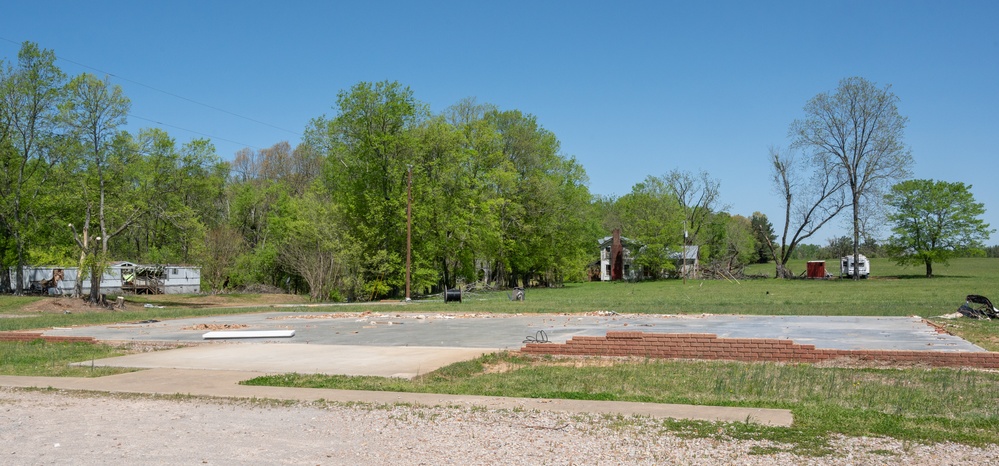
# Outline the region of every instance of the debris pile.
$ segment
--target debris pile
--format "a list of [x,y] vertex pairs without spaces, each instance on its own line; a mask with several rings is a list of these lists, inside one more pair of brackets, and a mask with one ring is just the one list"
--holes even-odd
[[999,309],[996,309],[988,298],[978,295],[967,295],[965,303],[959,307],[958,312],[966,317],[978,319],[988,319],[999,318]]
[[202,331],[207,330],[212,331],[225,330],[247,328],[248,326],[244,324],[197,324],[189,327],[184,327],[183,330],[197,330]]

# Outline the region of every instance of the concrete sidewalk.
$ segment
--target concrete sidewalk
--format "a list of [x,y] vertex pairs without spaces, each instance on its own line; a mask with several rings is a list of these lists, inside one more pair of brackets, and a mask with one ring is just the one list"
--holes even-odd
[[421,347],[409,346],[364,346],[276,343],[224,342],[166,350],[139,353],[78,363],[75,365],[86,366],[117,367],[147,369],[161,368],[172,369],[192,369],[222,371],[238,371],[262,373],[297,373],[412,378],[454,363],[474,359],[484,354],[502,350],[487,348]]
[[96,378],[0,376],[0,387],[40,388],[165,395],[185,395],[243,399],[249,398],[300,401],[324,401],[370,403],[378,405],[400,403],[427,406],[483,407],[490,409],[519,409],[575,413],[587,413],[712,421],[735,422],[750,422],[774,426],[790,426],[794,420],[789,410],[775,409],[721,407],[630,402],[569,400],[390,392],[251,386],[238,385],[238,382],[263,375],[259,372],[177,369],[152,369],[141,371]]

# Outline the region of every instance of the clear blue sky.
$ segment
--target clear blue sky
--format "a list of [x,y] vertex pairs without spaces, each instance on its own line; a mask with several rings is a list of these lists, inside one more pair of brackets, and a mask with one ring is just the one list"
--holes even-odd
[[[130,129],[161,125],[180,143],[208,134],[226,160],[242,147],[264,148],[285,140],[296,144],[310,119],[334,112],[336,93],[361,81],[397,80],[437,112],[465,97],[532,114],[561,140],[563,153],[574,157],[587,169],[591,193],[623,195],[648,175],[661,175],[671,170],[707,171],[721,182],[722,202],[739,215],[764,212],[779,229],[783,208],[770,187],[767,154],[769,145],[788,146],[787,129],[809,99],[821,92],[833,91],[842,77],[859,76],[893,89],[909,122],[905,139],[915,158],[914,177],[971,183],[976,199],[987,206],[986,222],[999,229],[999,1],[592,2],[588,1],[255,2],[173,1],[166,2],[50,1],[8,1],[0,10],[0,57],[15,60],[20,41],[30,40],[57,53],[60,67],[70,75],[97,70],[113,74],[132,102]],[[819,244],[848,231],[838,224],[808,241]]]

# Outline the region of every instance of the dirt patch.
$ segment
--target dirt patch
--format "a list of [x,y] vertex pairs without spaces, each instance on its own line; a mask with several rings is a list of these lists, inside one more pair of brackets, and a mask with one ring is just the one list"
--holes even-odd
[[182,330],[206,330],[213,331],[224,330],[243,329],[249,327],[245,324],[198,324],[191,326],[187,327],[183,327]]
[[163,295],[136,297],[129,297],[128,306],[141,306],[145,304],[168,307],[203,308],[242,307],[267,306],[281,304],[302,304],[306,302],[305,298],[301,296],[288,294],[252,294],[248,295],[238,294],[217,294],[213,295]]
[[[146,305],[161,307],[210,308],[269,306],[279,304],[300,304],[306,302],[302,296],[283,294],[238,295],[227,294],[219,295],[163,295],[138,297],[134,296],[126,297],[125,310],[131,310],[142,309]],[[25,305],[10,314],[51,314],[105,312],[113,312],[104,307],[88,304],[84,299],[67,297],[45,297]]]
[[62,297],[52,297],[50,298],[43,298],[24,306],[16,312],[20,313],[31,314],[37,313],[42,314],[84,313],[87,312],[111,312],[105,307],[91,305],[82,299],[78,298]]

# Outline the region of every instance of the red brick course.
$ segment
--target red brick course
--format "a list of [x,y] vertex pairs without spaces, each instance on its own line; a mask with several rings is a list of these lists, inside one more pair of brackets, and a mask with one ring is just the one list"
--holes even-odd
[[849,358],[863,361],[905,365],[924,364],[935,367],[968,367],[988,369],[999,369],[999,352],[949,352],[933,351],[816,349],[814,345],[799,345],[788,339],[719,338],[713,334],[675,334],[610,331],[605,337],[575,336],[563,344],[545,343],[529,343],[521,349],[522,353],[585,356],[632,356],[669,359],[700,359],[813,363],[842,358]]
[[54,336],[45,336],[41,333],[23,332],[0,332],[0,341],[32,341],[40,339],[49,342],[73,342],[96,343],[95,339],[91,337]]

